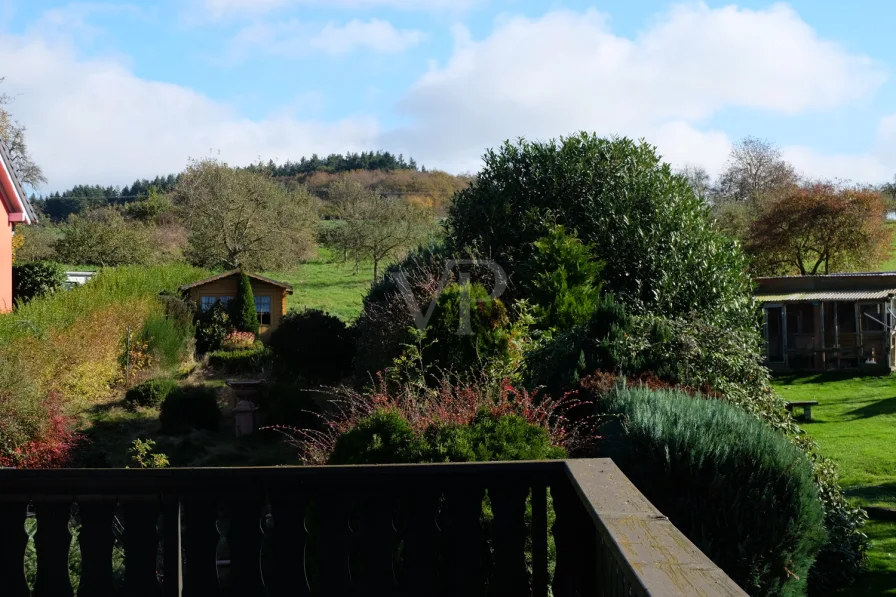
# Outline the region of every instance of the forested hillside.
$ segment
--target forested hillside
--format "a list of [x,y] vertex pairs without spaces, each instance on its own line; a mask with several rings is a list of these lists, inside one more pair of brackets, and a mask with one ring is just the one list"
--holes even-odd
[[[271,160],[246,166],[247,170],[267,173],[286,184],[301,184],[307,186],[310,192],[322,200],[327,201],[330,184],[339,177],[346,176],[359,182],[366,188],[390,196],[405,196],[408,200],[433,209],[442,216],[447,202],[454,193],[467,185],[471,176],[456,176],[440,171],[429,171],[418,166],[414,159],[379,151],[358,153],[332,154],[323,158],[316,155],[278,164]],[[62,222],[72,215],[82,215],[92,210],[139,201],[147,198],[152,187],[162,194],[172,191],[182,174],[157,175],[154,179],[141,179],[123,187],[94,184],[80,184],[61,192],[54,192],[35,203],[42,213],[54,222]],[[328,215],[328,210],[323,209],[324,216]]]

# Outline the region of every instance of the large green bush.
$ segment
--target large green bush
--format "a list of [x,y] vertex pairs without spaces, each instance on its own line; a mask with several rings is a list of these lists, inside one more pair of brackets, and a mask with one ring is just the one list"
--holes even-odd
[[255,305],[253,291],[251,286],[251,282],[245,271],[240,270],[236,294],[230,305],[230,312],[231,322],[233,326],[237,331],[246,332],[257,334],[259,330],[259,320]]
[[216,431],[220,424],[221,413],[217,400],[218,393],[215,388],[199,385],[194,386],[181,386],[174,389],[168,394],[161,406],[159,418],[163,432],[173,434],[185,432],[191,429],[200,429]]
[[58,263],[47,261],[39,261],[12,265],[12,285],[13,299],[17,301],[26,302],[38,297],[50,295],[64,288],[66,280],[65,270]]
[[621,416],[621,425],[607,433],[606,451],[647,498],[707,555],[752,596],[805,595],[808,571],[825,539],[824,513],[813,477],[812,466],[804,453],[781,435],[746,412],[722,401],[696,398],[677,392],[627,388],[617,388],[602,401],[604,411]]
[[624,138],[604,139],[584,132],[557,141],[539,142],[517,141],[487,152],[476,183],[456,194],[447,219],[448,239],[456,250],[472,248],[498,261],[512,277],[531,258],[537,240],[545,236],[556,223],[574,229],[583,242],[594,247],[595,257],[606,263],[601,275],[605,290],[611,292],[633,313],[660,311],[674,316],[695,313],[706,319],[740,327],[755,325],[750,306],[752,289],[746,259],[735,243],[715,230],[704,202],[696,196],[685,178],[674,173],[649,144]]
[[127,391],[124,399],[127,404],[131,406],[156,407],[162,404],[167,397],[177,385],[173,379],[167,378],[154,378],[136,385]]
[[269,344],[274,356],[275,375],[284,380],[292,382],[301,379],[315,385],[336,383],[350,374],[355,351],[355,333],[342,320],[324,311],[313,309],[304,309],[300,311],[290,311],[282,320],[271,336]]

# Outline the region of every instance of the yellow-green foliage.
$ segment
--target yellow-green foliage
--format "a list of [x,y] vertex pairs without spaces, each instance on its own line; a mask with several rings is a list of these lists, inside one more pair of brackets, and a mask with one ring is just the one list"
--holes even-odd
[[139,333],[149,315],[162,313],[164,308],[157,297],[160,292],[173,292],[181,285],[200,279],[208,273],[203,270],[179,264],[153,267],[131,266],[103,269],[87,285],[32,301],[19,307],[14,313],[0,317],[0,358],[10,359],[40,387],[43,393],[56,392],[71,411],[99,401],[108,395],[109,386],[120,378],[121,368],[119,360],[124,350],[123,340],[129,329]]

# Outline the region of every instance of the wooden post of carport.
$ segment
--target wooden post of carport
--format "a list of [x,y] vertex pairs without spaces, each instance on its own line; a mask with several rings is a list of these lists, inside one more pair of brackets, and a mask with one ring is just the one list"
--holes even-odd
[[781,312],[781,324],[782,344],[782,348],[784,364],[784,368],[787,369],[789,365],[787,335],[787,304],[783,302]]
[[816,334],[820,335],[821,342],[820,363],[820,369],[825,372],[826,368],[826,357],[825,334],[825,317],[824,302],[819,300],[819,306],[818,310],[819,314],[820,324],[816,330]]
[[861,332],[861,328],[860,309],[858,301],[854,302],[855,326],[855,342],[858,365],[861,367],[862,363],[863,349],[863,340]]
[[841,353],[839,341],[839,304],[836,300],[833,304],[834,324],[834,346],[836,350],[837,360],[837,370],[841,369]]

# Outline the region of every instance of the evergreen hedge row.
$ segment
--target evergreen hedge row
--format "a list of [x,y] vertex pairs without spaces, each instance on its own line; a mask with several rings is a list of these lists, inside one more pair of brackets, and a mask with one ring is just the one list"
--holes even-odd
[[695,398],[680,392],[618,386],[601,401],[601,411],[616,416],[606,429],[605,455],[610,456],[654,505],[749,594],[759,596],[805,596],[807,575],[825,538],[824,514],[808,457],[789,440],[750,414],[721,400]]

